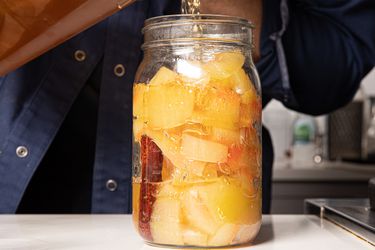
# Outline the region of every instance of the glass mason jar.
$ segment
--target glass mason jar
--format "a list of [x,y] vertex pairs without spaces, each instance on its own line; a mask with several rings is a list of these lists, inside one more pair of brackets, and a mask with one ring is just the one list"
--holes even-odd
[[139,67],[133,88],[133,221],[138,232],[148,243],[161,245],[201,247],[211,247],[235,245],[249,242],[257,235],[261,224],[261,100],[259,79],[251,57],[252,39],[252,26],[248,21],[233,17],[214,15],[176,15],[156,17],[146,21],[144,31],[144,59]]

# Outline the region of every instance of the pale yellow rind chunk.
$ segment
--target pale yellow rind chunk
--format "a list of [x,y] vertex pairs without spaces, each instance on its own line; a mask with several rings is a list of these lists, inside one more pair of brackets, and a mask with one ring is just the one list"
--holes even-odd
[[257,204],[259,200],[246,196],[245,190],[242,189],[240,181],[233,178],[221,177],[215,182],[204,185],[196,185],[191,188],[191,192],[196,192],[201,201],[207,208],[210,213],[218,223],[243,224],[252,224],[259,220],[259,207]]
[[178,81],[182,82],[186,85],[198,87],[203,87],[207,85],[210,81],[210,75],[206,72],[203,70],[201,62],[190,61],[184,60],[178,60],[177,63],[177,71],[179,75]]
[[144,97],[145,93],[147,90],[147,85],[140,83],[139,84],[135,84],[133,88],[133,116],[138,117],[144,117],[144,108],[145,106],[144,101]]
[[231,80],[233,90],[237,93],[242,95],[243,94],[247,91],[248,91],[252,90],[253,86],[253,85],[249,77],[243,69],[241,69],[236,72],[230,77],[230,82]]
[[149,129],[147,130],[146,131],[146,135],[153,139],[153,140],[161,150],[162,151],[164,156],[168,158],[168,160],[170,160],[174,166],[180,168],[184,168],[185,164],[185,158],[181,156],[180,151],[180,145],[178,141],[174,140],[171,136],[166,133],[159,131]]
[[227,145],[239,144],[240,142],[240,132],[239,130],[235,130],[225,129],[221,128],[213,127],[211,131],[211,135],[213,140]]
[[218,143],[206,140],[193,136],[186,134],[182,135],[181,151],[182,155],[184,155],[187,159],[205,162],[210,162],[214,163],[219,162],[225,163],[227,160],[228,150],[228,146]]
[[192,121],[195,122],[200,123],[206,126],[210,126],[217,127],[234,130],[239,128],[240,110],[240,96],[234,92],[230,90],[208,89],[200,92],[197,96],[195,109],[193,114]]
[[208,235],[199,231],[190,229],[185,229],[183,232],[183,238],[185,245],[192,246],[207,246],[208,236]]
[[170,83],[175,81],[178,75],[177,73],[163,66],[163,68],[162,66],[151,80],[150,79],[149,85],[157,85]]
[[185,193],[183,200],[183,208],[184,214],[189,224],[194,227],[205,233],[210,235],[214,234],[220,225],[214,218],[207,208],[205,203],[199,198],[198,194],[195,189],[191,189]]
[[155,202],[153,208],[153,212],[151,218],[150,226],[153,239],[154,243],[166,244],[181,245],[184,243],[183,238],[181,222],[181,212],[180,201],[175,199],[167,198],[158,198]]
[[[232,244],[233,241],[236,236],[236,235],[239,230],[239,226],[234,224],[224,224],[218,229],[214,236],[209,239],[208,244],[208,245],[213,246],[226,246]],[[234,204],[233,204],[234,206],[236,205]]]
[[143,136],[144,130],[144,123],[142,118],[134,118],[133,121],[133,128],[134,140],[138,142],[140,141],[142,134]]
[[143,132],[144,126],[145,114],[144,107],[145,109],[144,100],[144,96],[147,90],[147,85],[141,83],[139,84],[134,85],[133,90],[133,132],[135,141],[139,141],[144,131]]
[[211,79],[224,79],[229,77],[235,72],[242,68],[242,65],[243,67],[245,61],[245,57],[239,52],[222,52],[224,53],[219,53],[215,55],[215,57],[213,61],[209,62],[203,66],[204,70],[210,75]]
[[194,92],[190,89],[179,84],[164,84],[162,85],[154,86],[150,86],[149,91],[145,93],[145,100],[146,104],[144,109],[146,114],[147,120],[146,119],[147,125],[151,128],[162,129],[172,128],[183,124],[192,116],[194,105]]

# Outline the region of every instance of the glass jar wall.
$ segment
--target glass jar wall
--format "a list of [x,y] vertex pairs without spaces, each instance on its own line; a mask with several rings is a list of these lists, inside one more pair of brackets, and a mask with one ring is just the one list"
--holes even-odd
[[261,110],[260,84],[257,73],[251,58],[252,27],[248,21],[232,17],[212,15],[177,15],[152,18],[147,21],[143,30],[145,38],[144,48],[144,59],[138,70],[133,90],[133,219],[137,232],[149,243],[175,246],[210,247],[235,245],[250,242],[259,231],[261,220]]

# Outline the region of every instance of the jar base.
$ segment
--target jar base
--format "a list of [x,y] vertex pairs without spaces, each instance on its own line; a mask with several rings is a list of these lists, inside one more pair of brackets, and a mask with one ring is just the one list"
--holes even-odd
[[234,240],[235,243],[231,244],[223,245],[219,246],[205,245],[175,245],[171,244],[157,243],[149,241],[145,241],[146,244],[151,246],[154,247],[160,247],[172,249],[225,249],[229,247],[233,248],[234,247],[239,247],[252,246],[256,237],[257,237],[261,227],[261,221],[260,221],[250,226],[252,227],[251,233],[247,235],[246,240],[236,237],[237,239]]
[[162,248],[160,247],[171,249],[226,249],[229,247],[233,248],[234,246],[235,248],[240,247],[251,246],[254,240],[250,240],[247,242],[239,243],[227,245],[219,246],[203,246],[183,245],[176,245],[162,244],[145,241],[146,244],[152,247],[157,247]]

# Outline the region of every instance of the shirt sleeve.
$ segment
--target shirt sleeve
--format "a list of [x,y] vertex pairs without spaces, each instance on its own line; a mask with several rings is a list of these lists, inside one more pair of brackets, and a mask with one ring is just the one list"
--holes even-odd
[[6,77],[1,77],[0,75],[0,89],[1,89],[3,82],[5,78]]
[[[281,101],[288,107],[301,112],[317,115],[329,112],[342,106],[351,100],[357,89],[361,80],[371,69],[375,64],[375,0],[308,0],[290,1],[264,0],[264,26],[262,32],[262,59],[259,64],[265,72],[261,72],[261,78],[267,79],[263,89],[266,99],[274,98]],[[280,13],[273,10],[277,8]],[[270,59],[273,55],[274,59]]]

